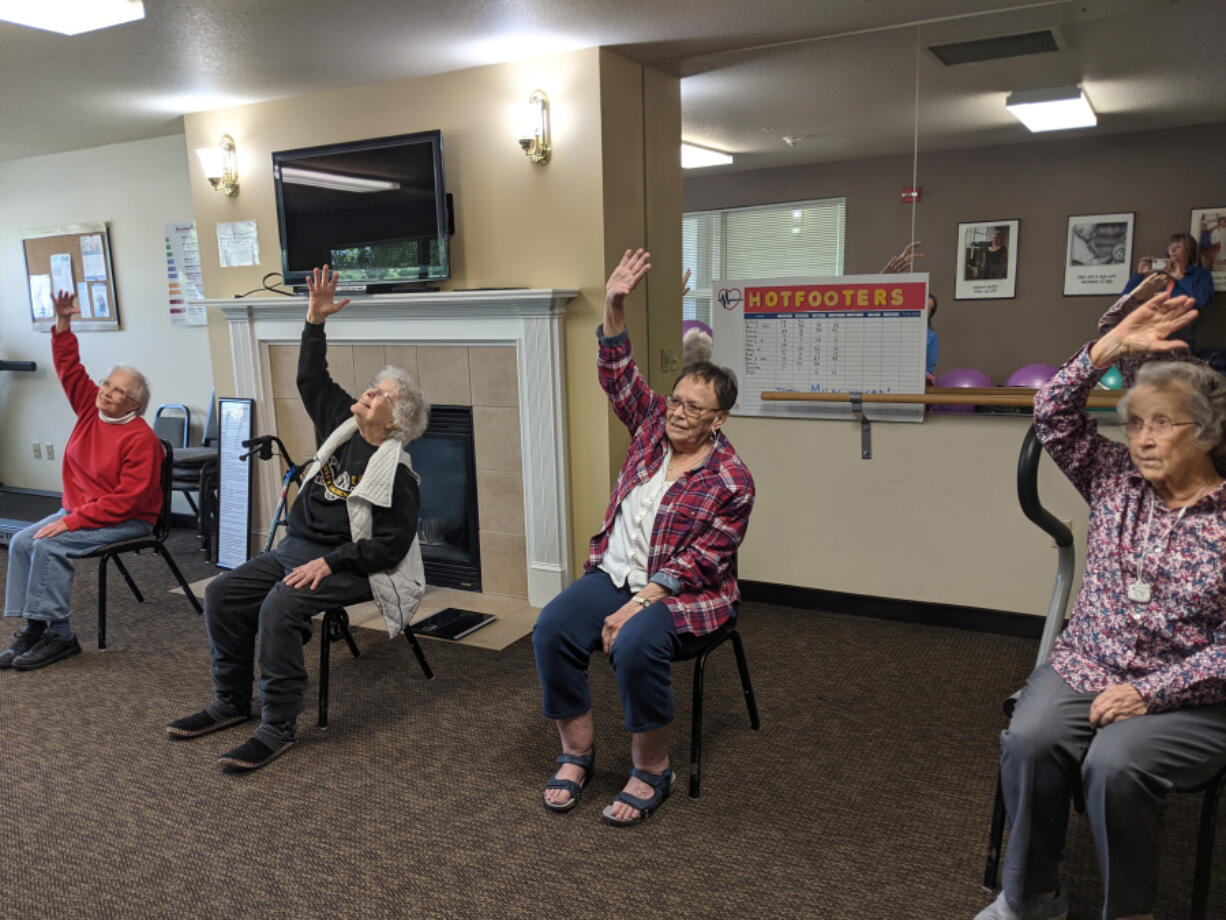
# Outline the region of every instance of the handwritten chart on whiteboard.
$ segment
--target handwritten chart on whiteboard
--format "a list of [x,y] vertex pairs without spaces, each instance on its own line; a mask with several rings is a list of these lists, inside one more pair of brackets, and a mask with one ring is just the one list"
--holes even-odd
[[[804,418],[853,418],[849,404],[765,402],[759,396],[764,391],[842,393],[924,393],[925,352],[927,343],[927,273],[799,279],[727,280],[714,282],[712,318],[715,361],[736,370],[741,387],[736,414]],[[864,414],[874,420],[923,421],[923,406],[886,404],[865,405]]]

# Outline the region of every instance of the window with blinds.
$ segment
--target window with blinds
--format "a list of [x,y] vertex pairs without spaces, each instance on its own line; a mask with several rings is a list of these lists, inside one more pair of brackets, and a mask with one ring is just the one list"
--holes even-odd
[[683,300],[683,318],[711,322],[712,281],[723,278],[748,279],[795,276],[834,276],[843,274],[846,200],[842,197],[741,208],[683,213],[682,267],[691,269],[690,292]]

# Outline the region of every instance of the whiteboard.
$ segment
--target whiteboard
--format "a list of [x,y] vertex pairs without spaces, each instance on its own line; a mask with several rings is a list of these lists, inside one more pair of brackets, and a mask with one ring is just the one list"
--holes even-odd
[[[899,274],[714,281],[712,304],[713,355],[716,362],[735,370],[739,381],[739,398],[733,414],[796,418],[854,418],[850,405],[837,403],[764,402],[761,392],[924,393],[927,334],[928,273]],[[872,420],[923,421],[923,405],[865,404],[863,413]]]

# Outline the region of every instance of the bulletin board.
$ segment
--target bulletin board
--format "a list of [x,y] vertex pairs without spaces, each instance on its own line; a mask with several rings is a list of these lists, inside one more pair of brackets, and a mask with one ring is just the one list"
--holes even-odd
[[[927,273],[898,274],[755,280],[721,280],[713,283],[712,325],[715,362],[732,368],[739,377],[739,397],[733,414],[801,418],[854,418],[850,405],[838,403],[762,401],[761,392],[882,393],[923,394],[927,330]],[[875,403],[863,407],[864,415],[875,420],[922,422],[923,405]]]
[[56,320],[51,300],[52,295],[63,289],[71,289],[77,296],[76,307],[81,311],[72,320],[73,331],[117,331],[120,327],[107,224],[101,222],[75,224],[25,231],[23,237],[27,282],[33,327],[38,330],[49,330]]

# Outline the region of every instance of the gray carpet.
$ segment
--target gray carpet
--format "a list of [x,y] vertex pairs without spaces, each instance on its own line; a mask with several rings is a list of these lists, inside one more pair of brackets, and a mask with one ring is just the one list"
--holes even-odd
[[[708,664],[703,792],[697,801],[687,797],[690,664],[676,673],[678,716],[673,752],[678,791],[645,825],[621,830],[601,825],[598,814],[623,783],[630,764],[612,676],[603,658],[593,661],[598,757],[596,774],[574,813],[552,816],[538,802],[557,750],[553,729],[542,719],[530,641],[519,641],[501,653],[426,641],[436,680],[426,682],[406,643],[359,629],[360,659],[334,645],[330,728],[315,728],[313,681],[295,747],[264,770],[244,777],[222,774],[214,757],[245,739],[248,726],[185,743],[167,740],[163,725],[209,699],[208,654],[203,629],[158,558],[144,554],[130,567],[150,600],[140,606],[113,577],[108,651],[94,649],[96,563],[87,563],[74,591],[75,620],[86,654],[34,673],[0,672],[0,918],[388,917],[457,918],[969,918],[990,899],[979,889],[995,778],[1001,699],[1022,682],[1034,657],[1033,641],[745,603],[741,626],[762,718],[761,732],[750,731],[730,648],[721,648]],[[1169,809],[1159,913],[1162,920],[1186,916],[1199,797],[1179,796]],[[1065,876],[1076,919],[1096,918],[1101,895],[1086,819],[1073,817]],[[172,546],[190,581],[211,573],[186,533],[175,533]],[[1219,871],[1209,916],[1226,917],[1226,873]],[[319,653],[317,638],[306,649],[313,678]]]

